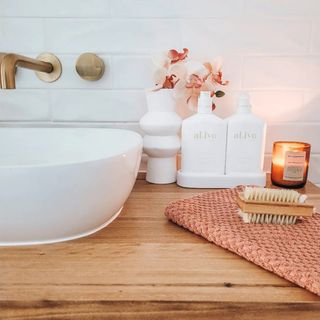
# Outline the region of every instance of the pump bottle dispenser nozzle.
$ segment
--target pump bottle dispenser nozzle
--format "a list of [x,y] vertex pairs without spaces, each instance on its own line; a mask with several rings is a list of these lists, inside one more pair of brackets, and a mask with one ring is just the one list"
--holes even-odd
[[198,113],[211,113],[212,111],[212,99],[210,91],[201,91],[198,100]]

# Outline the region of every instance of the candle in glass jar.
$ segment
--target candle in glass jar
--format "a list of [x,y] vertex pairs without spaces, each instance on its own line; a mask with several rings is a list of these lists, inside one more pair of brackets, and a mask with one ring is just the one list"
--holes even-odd
[[309,164],[310,152],[311,147],[310,144],[302,142],[279,141],[274,143],[273,148],[272,162],[271,173],[271,177],[272,183],[276,185],[281,187],[294,188],[300,188],[304,186],[307,181],[307,177]]

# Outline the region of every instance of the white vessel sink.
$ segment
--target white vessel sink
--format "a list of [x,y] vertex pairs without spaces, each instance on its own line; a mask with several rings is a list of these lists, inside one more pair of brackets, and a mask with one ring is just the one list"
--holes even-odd
[[131,131],[112,129],[68,128],[0,128],[0,245],[24,245],[49,243],[63,241],[83,237],[99,230],[113,221],[121,211],[123,205],[130,193],[135,181],[140,163],[142,147],[142,140],[139,135]]

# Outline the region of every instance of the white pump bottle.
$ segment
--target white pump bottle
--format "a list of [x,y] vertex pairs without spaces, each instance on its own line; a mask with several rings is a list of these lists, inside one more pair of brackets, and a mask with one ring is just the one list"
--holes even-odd
[[212,99],[209,92],[201,92],[198,102],[198,113],[184,120],[182,124],[181,158],[181,174],[190,174],[212,174],[223,175],[225,172],[225,158],[226,144],[227,122],[218,117],[212,113]]
[[265,134],[266,128],[265,121],[251,113],[251,107],[249,93],[242,93],[239,98],[238,108],[236,113],[227,119],[228,123],[227,145],[226,166],[226,175],[239,174],[261,174],[262,172],[263,161],[265,142]]

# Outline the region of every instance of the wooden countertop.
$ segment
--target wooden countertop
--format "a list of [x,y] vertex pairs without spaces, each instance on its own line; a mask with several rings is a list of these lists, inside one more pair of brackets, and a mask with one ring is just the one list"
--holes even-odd
[[[169,201],[185,198],[204,191],[180,188],[175,185],[151,185],[142,180],[138,180],[131,195],[118,219],[105,229],[89,237],[73,241],[51,245],[11,248],[0,248],[0,319],[134,319],[145,320],[162,319],[167,320],[225,319],[320,319],[320,297],[313,294],[269,272],[262,269],[232,253],[220,248],[189,232],[167,221],[163,214],[164,209]],[[320,189],[309,183],[304,190],[316,204],[320,206]]]

